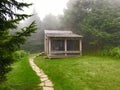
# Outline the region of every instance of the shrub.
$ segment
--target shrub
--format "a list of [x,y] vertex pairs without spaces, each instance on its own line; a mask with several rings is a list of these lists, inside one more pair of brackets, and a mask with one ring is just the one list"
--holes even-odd
[[109,56],[116,57],[116,58],[120,58],[120,47],[116,47],[112,49],[109,51]]
[[104,56],[109,56],[117,58],[120,58],[120,47],[115,47],[109,50],[106,49],[101,52],[101,55]]
[[18,60],[28,55],[30,53],[23,51],[25,50],[20,50],[13,53],[13,58],[16,60]]
[[102,53],[99,53],[103,56],[108,56],[109,54],[108,55],[109,51],[110,50],[106,49],[100,52]]

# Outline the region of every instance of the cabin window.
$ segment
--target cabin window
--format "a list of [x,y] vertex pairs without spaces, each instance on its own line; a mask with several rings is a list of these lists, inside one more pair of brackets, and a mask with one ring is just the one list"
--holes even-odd
[[79,51],[79,40],[67,40],[67,50],[70,51]]
[[52,40],[51,43],[51,47],[52,51],[64,51],[64,40]]

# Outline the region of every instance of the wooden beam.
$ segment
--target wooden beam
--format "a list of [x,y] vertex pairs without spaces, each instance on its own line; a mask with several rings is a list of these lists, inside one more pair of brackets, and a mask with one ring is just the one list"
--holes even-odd
[[65,51],[67,52],[63,51],[51,51],[51,54],[63,54],[67,53],[65,54],[74,53],[80,53],[80,51]]
[[66,54],[67,50],[67,40],[66,38],[64,42],[65,52],[65,56],[67,56],[67,52]]
[[80,54],[81,56],[82,54],[82,39],[80,39],[79,42]]
[[49,49],[47,50],[49,50],[48,55],[51,56],[51,39],[49,37],[48,42]]
[[45,54],[47,54],[46,49],[46,39],[44,35],[44,50]]
[[44,39],[44,49],[46,56],[48,52],[47,48],[48,48],[47,42],[47,38],[45,34]]

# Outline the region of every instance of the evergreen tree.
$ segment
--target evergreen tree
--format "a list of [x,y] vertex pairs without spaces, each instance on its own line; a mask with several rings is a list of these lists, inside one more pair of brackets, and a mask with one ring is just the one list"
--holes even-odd
[[81,29],[85,37],[85,42],[86,40],[87,45],[95,47],[95,49],[100,49],[109,48],[113,47],[118,46],[120,45],[120,21],[119,17],[120,15],[119,11],[120,13],[119,9],[113,8],[115,9],[108,8],[104,9],[95,9],[90,12],[83,21],[81,25],[80,23]]
[[32,34],[31,37],[29,37],[24,45],[23,44],[21,48],[32,53],[40,52],[40,50],[43,50],[43,43],[44,45],[43,40],[44,37],[43,36],[44,34],[42,28],[41,30],[42,25],[42,21],[41,21],[39,16],[35,9],[35,7],[32,12],[32,16],[20,24],[21,25],[23,26],[28,25],[33,21],[37,22],[36,23],[36,27],[37,27],[36,33]]
[[24,2],[19,2],[16,0],[1,0],[0,3],[0,83],[1,83],[6,80],[6,73],[8,73],[11,69],[10,65],[14,62],[13,55],[13,54],[16,50],[20,49],[20,45],[25,43],[25,38],[31,35],[31,33],[32,33],[36,30],[35,26],[35,22],[32,22],[30,25],[30,26],[22,28],[21,31],[15,33],[11,35],[9,30],[13,30],[17,29],[17,25],[19,22],[20,21],[25,19],[31,16],[31,15],[16,13],[20,11],[24,11],[23,9],[24,7],[28,7],[33,4],[22,3]]
[[100,49],[107,48],[105,47],[109,48],[120,45],[120,7],[119,0],[84,0],[69,0],[67,8],[64,12],[63,23],[66,26],[64,27],[72,30],[78,33],[83,34],[84,38],[83,39],[83,50],[87,50],[85,51],[92,50],[93,52],[93,48],[95,50]]

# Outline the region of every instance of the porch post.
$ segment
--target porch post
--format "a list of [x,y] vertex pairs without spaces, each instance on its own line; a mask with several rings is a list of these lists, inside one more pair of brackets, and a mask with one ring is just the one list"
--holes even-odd
[[46,43],[47,41],[46,36],[44,36],[44,49],[46,55],[47,53]]
[[66,38],[64,42],[65,52],[65,56],[67,56],[67,40]]
[[79,42],[80,54],[81,56],[82,54],[82,39],[80,38]]
[[49,51],[49,56],[51,56],[51,39],[49,37],[48,41]]

